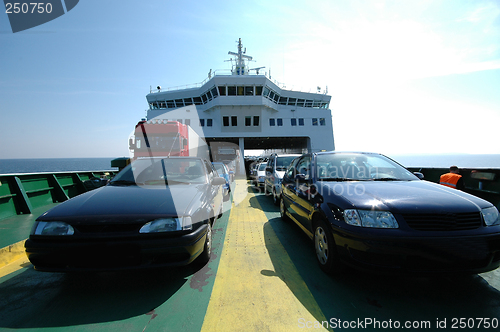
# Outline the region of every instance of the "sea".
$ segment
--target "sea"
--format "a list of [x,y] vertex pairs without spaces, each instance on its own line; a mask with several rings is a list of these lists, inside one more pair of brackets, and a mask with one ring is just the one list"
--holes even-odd
[[396,154],[387,156],[406,167],[422,167],[447,168],[453,165],[457,166],[460,168],[500,168],[500,154],[435,154],[419,155],[415,154],[399,155]]
[[119,169],[111,166],[111,160],[116,158],[44,158],[42,159],[0,159],[0,174],[27,173],[50,172],[86,171],[116,171]]
[[[43,159],[0,159],[0,174],[26,173],[49,172],[86,171],[107,171],[111,170],[115,171],[118,169],[111,167],[111,160],[116,158],[45,158]],[[446,168],[452,165],[456,165],[460,168],[500,168],[500,154],[438,154],[418,155],[386,155],[406,167],[425,167]]]

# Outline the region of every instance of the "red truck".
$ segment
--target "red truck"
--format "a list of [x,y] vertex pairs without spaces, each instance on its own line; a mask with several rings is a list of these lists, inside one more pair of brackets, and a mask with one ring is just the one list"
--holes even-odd
[[206,142],[189,126],[177,121],[155,120],[148,121],[139,121],[134,130],[134,136],[129,139],[129,149],[134,152],[133,159],[141,157],[172,156],[195,156],[204,158],[210,160],[209,148]]

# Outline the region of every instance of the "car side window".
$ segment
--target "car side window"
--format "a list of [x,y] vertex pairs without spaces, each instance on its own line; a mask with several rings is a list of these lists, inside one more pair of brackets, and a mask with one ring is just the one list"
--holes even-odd
[[304,175],[306,180],[311,178],[311,159],[309,156],[305,156],[307,157],[303,157],[297,164],[296,169],[296,174],[302,174]]
[[290,179],[294,179],[294,174],[295,166],[293,162],[292,164],[288,169],[285,175],[286,177]]

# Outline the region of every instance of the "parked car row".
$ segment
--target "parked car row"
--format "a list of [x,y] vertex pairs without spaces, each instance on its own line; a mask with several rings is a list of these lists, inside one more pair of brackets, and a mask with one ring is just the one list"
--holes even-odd
[[487,201],[461,191],[423,180],[423,174],[412,173],[396,162],[382,155],[373,153],[321,152],[290,157],[287,161],[294,159],[285,169],[278,156],[269,159],[266,171],[266,192],[272,192],[273,201],[279,203],[281,218],[286,221],[292,220],[311,238],[319,265],[326,273],[338,273],[347,265],[368,270],[395,273],[480,273],[490,271],[500,266],[500,222],[498,209]]
[[[396,162],[378,153],[322,152],[301,155],[271,155],[267,161],[257,166],[254,184],[263,186],[279,206],[281,219],[296,223],[312,240],[319,265],[326,273],[338,273],[346,265],[383,272],[428,273],[482,273],[500,267],[500,221],[498,209],[487,201],[461,191],[422,180],[422,174],[412,173]],[[204,265],[210,260],[213,224],[222,214],[224,201],[230,198],[231,183],[230,172],[224,162],[213,163],[198,157],[155,157],[135,160],[105,186],[73,198],[57,206],[38,217],[25,246],[28,257],[36,269],[42,271],[97,271],[185,265],[196,261]]]

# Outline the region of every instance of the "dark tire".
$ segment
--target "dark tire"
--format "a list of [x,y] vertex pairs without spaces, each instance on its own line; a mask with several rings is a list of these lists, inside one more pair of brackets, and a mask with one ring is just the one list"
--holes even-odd
[[287,222],[291,221],[290,217],[285,213],[286,209],[283,197],[281,197],[280,201],[279,199],[280,213],[281,219],[286,222]]
[[341,272],[343,268],[343,265],[340,261],[336,249],[336,245],[330,228],[324,220],[320,219],[314,223],[313,241],[316,257],[320,267],[325,273],[330,274],[335,274]]
[[203,251],[197,259],[197,263],[201,265],[204,265],[208,263],[210,259],[211,255],[212,243],[212,228],[210,223],[208,223],[206,238]]
[[270,193],[268,190],[267,184],[264,184],[264,192],[267,197],[268,195],[269,197]]
[[280,202],[279,196],[277,194],[275,189],[274,188],[272,194],[273,198],[273,202],[275,206],[279,206]]

